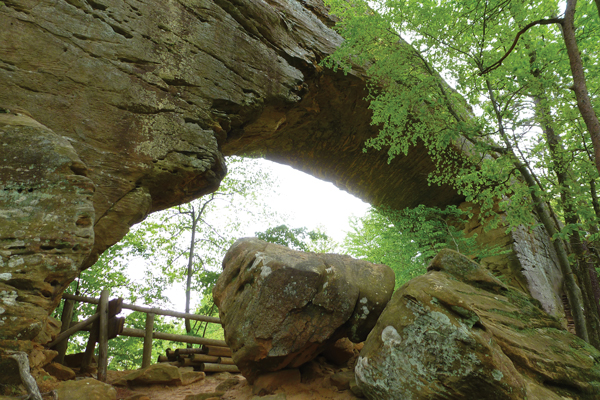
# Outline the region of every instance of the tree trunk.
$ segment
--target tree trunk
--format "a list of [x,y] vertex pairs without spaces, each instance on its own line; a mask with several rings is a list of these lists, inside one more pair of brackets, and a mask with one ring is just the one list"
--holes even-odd
[[597,221],[600,221],[600,204],[598,200],[595,182],[596,181],[592,180],[590,182],[590,190],[592,199],[592,203],[596,217]]
[[572,313],[575,324],[576,332],[577,336],[589,343],[590,342],[584,312],[584,307],[582,303],[582,293],[575,279],[564,244],[561,240],[555,237],[556,231],[555,227],[544,200],[538,196],[538,192],[539,188],[530,172],[524,164],[517,158],[512,145],[504,128],[502,115],[499,109],[494,92],[488,79],[486,79],[486,84],[488,92],[497,120],[500,135],[504,141],[507,149],[513,160],[514,165],[521,174],[530,190],[530,194],[534,207],[552,242],[558,257],[559,264],[565,280],[565,291],[572,309]]
[[[534,96],[537,118],[546,137],[547,146],[553,163],[553,169],[558,181],[565,223],[569,225],[578,225],[579,217],[570,185],[568,161],[565,157],[566,152],[562,145],[560,138],[553,128],[551,122],[551,115],[540,97]],[[600,315],[591,276],[589,269],[591,264],[589,251],[587,251],[579,232],[576,228],[569,236],[569,244],[576,257],[576,262],[574,266],[575,274],[579,279],[582,286],[582,298],[587,316],[586,321],[590,343],[597,348],[600,348]]]
[[600,123],[591,103],[588,92],[583,64],[576,39],[574,21],[577,0],[567,0],[567,5],[562,29],[563,39],[567,50],[574,83],[572,88],[575,94],[579,111],[585,123],[591,138],[594,149],[595,163],[598,171],[600,174]]
[[[192,222],[191,237],[189,253],[187,269],[186,292],[186,299],[185,312],[190,314],[191,290],[191,284],[193,272],[193,262],[195,247],[195,238],[198,220],[199,216],[197,216],[195,212],[191,213]],[[192,330],[191,325],[191,321],[186,318],[185,321],[185,328],[188,335]]]
[[551,239],[556,252],[558,256],[559,264],[565,280],[565,291],[571,307],[577,336],[589,343],[590,342],[584,310],[584,306],[581,300],[583,297],[580,289],[576,281],[571,267],[565,247],[561,239],[555,238],[555,234],[557,233],[544,201],[537,194],[538,188],[533,178],[527,169],[515,156],[515,165],[523,176],[527,184],[531,190],[531,196],[536,210],[547,232]]

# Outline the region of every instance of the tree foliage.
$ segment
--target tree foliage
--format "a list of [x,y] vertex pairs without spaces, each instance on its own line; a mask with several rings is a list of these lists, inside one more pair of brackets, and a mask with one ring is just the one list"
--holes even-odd
[[[346,40],[326,63],[349,70],[358,64],[366,70],[370,80],[370,106],[373,111],[373,123],[382,126],[379,135],[366,143],[366,148],[387,149],[390,158],[405,153],[418,142],[424,144],[438,169],[429,176],[429,183],[449,183],[469,200],[481,204],[483,220],[493,216],[497,204],[508,228],[524,225],[532,227],[541,222],[552,237],[566,282],[566,291],[573,310],[579,335],[599,346],[598,300],[592,297],[589,276],[591,259],[585,249],[594,248],[597,235],[598,210],[595,183],[598,177],[594,154],[594,134],[588,122],[589,110],[581,107],[581,92],[591,93],[590,107],[598,109],[599,74],[598,45],[600,30],[597,12],[590,3],[581,3],[574,14],[575,1],[567,1],[566,15],[558,2],[551,0],[528,2],[500,0],[462,0],[450,2],[401,0],[361,1],[330,0],[331,12],[342,20],[335,26]],[[577,75],[573,66],[578,60],[572,46],[580,46],[583,72]],[[574,43],[568,40],[568,26],[583,27],[576,32]],[[582,305],[578,294],[580,285],[584,288]]]
[[449,206],[443,209],[421,205],[414,208],[399,211],[383,207],[371,209],[364,217],[353,219],[350,230],[342,246],[353,256],[377,263],[381,263],[389,266],[395,271],[397,289],[413,278],[426,272],[427,265],[441,249],[450,248],[468,256],[477,261],[489,256],[499,254],[503,251],[497,247],[480,246],[477,242],[477,233],[466,237],[463,228],[464,221],[472,216],[470,212],[462,210],[455,206]]

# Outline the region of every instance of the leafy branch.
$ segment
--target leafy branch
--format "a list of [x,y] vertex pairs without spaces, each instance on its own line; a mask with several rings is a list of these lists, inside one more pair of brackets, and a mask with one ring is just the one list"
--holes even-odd
[[512,52],[515,48],[521,36],[534,26],[542,25],[561,24],[565,21],[561,18],[550,18],[548,19],[542,19],[534,21],[524,26],[516,35],[511,46],[500,59],[489,66],[481,70],[479,74],[482,76],[496,69],[501,66],[503,62]]

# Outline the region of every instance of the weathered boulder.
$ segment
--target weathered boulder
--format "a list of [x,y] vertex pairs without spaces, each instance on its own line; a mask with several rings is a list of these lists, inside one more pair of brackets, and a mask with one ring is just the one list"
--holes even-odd
[[241,380],[238,376],[233,376],[226,379],[215,387],[215,391],[218,392],[226,392],[233,387],[239,384],[240,384]]
[[475,393],[478,399],[560,399],[564,396],[580,399],[597,399],[600,392],[600,352],[562,328],[559,322],[542,311],[537,302],[499,281],[473,261],[453,251],[444,250],[433,260],[426,275],[413,279],[396,292],[368,338],[358,360],[355,371],[359,387],[369,399],[472,399]]
[[178,368],[172,365],[158,364],[154,364],[145,368],[137,370],[122,377],[115,381],[113,384],[119,386],[125,385],[129,383],[142,385],[155,384],[171,385],[172,384],[182,384],[181,376]]
[[343,370],[334,374],[330,377],[330,384],[335,387],[339,390],[345,390],[350,389],[350,382],[355,379],[354,371]]
[[66,381],[58,385],[56,392],[59,400],[116,400],[117,396],[117,392],[112,386],[94,379],[88,378],[87,379]]
[[239,239],[228,251],[223,262],[224,270],[216,284],[213,293],[225,331],[225,339],[233,352],[233,359],[245,377],[251,382],[262,373],[297,367],[310,360],[320,353],[329,341],[333,344],[338,338],[346,336],[356,342],[364,340],[374,325],[391,296],[394,285],[394,273],[389,267],[333,254],[317,254],[300,252],[252,238]]
[[331,344],[325,348],[322,354],[328,361],[336,365],[340,366],[348,363],[348,362],[355,354],[355,344],[351,342],[348,338],[342,338],[335,342],[336,343]]
[[273,394],[276,390],[288,385],[296,385],[301,383],[301,372],[297,369],[286,369],[261,375],[253,382],[252,393],[256,395],[260,395]]
[[58,363],[54,362],[44,367],[44,368],[49,374],[57,379],[62,381],[74,379],[76,375],[74,371],[68,367]]
[[90,253],[94,240],[93,224],[94,212],[92,201],[94,186],[86,174],[86,169],[68,141],[23,113],[0,109],[0,143],[3,161],[0,173],[0,339],[32,340],[42,333],[44,341],[50,340],[51,333],[45,329],[49,312],[55,308],[64,289],[78,273],[78,267]]

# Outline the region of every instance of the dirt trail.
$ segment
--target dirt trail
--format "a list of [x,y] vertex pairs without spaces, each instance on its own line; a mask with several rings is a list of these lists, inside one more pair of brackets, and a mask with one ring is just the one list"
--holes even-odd
[[[225,373],[207,375],[205,379],[186,386],[168,386],[162,385],[140,386],[114,386],[117,391],[117,400],[123,400],[138,394],[145,395],[151,400],[185,400],[185,396],[203,393],[213,393],[218,385],[227,379],[236,376],[241,382],[228,390],[220,398],[224,400],[251,400],[256,396],[252,394],[252,388],[242,376]],[[359,399],[349,390],[340,391],[329,382],[331,373],[316,377],[305,383],[283,385],[273,393],[286,393],[286,400],[307,400],[312,399],[335,400],[352,400]],[[132,371],[109,371],[107,383],[111,384],[120,377]]]

